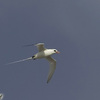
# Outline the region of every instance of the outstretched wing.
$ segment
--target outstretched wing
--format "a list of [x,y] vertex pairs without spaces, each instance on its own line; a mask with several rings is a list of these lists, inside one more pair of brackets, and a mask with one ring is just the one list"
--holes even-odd
[[44,43],[39,43],[34,46],[37,46],[39,52],[40,52],[46,49],[44,46]]
[[46,57],[46,58],[49,62],[50,63],[50,67],[48,75],[47,84],[49,82],[53,75],[55,71],[56,67],[56,60],[54,59],[50,56]]

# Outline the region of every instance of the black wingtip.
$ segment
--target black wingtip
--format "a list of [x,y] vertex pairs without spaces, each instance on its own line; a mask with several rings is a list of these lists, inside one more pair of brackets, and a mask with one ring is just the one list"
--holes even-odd
[[47,85],[49,83],[48,79],[47,81]]
[[26,44],[28,45],[23,45],[23,47],[27,47],[35,45],[33,44]]

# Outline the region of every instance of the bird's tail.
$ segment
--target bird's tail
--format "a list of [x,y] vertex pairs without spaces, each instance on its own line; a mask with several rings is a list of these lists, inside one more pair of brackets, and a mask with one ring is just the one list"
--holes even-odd
[[12,62],[5,64],[7,65],[17,63],[29,60],[34,59],[31,57],[17,61]]

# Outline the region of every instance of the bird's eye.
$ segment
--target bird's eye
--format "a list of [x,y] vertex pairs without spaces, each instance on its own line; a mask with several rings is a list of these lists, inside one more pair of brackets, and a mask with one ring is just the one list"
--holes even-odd
[[53,51],[56,52],[56,50]]

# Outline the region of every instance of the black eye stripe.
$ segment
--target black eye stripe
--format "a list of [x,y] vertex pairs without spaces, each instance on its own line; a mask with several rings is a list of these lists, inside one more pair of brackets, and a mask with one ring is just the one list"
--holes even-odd
[[56,52],[56,50],[53,51]]

